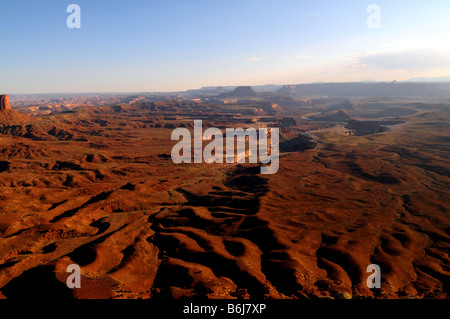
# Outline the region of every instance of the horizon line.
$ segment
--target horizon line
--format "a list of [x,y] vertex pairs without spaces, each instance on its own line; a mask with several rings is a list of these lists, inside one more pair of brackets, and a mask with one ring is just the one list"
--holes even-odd
[[[450,76],[448,80],[433,80],[433,78],[429,78],[429,80],[423,79],[414,79],[414,78],[406,80],[388,80],[382,81],[372,80],[368,79],[359,81],[319,81],[299,83],[283,84],[268,84],[246,85],[204,85],[199,88],[182,90],[170,91],[94,91],[58,92],[50,92],[28,93],[16,93],[0,94],[1,95],[35,95],[58,94],[181,94],[190,91],[200,90],[204,88],[235,87],[251,87],[278,86],[303,85],[318,84],[326,84],[349,83],[362,83],[366,84],[383,83],[450,83]],[[437,77],[440,78],[447,78],[445,77]]]

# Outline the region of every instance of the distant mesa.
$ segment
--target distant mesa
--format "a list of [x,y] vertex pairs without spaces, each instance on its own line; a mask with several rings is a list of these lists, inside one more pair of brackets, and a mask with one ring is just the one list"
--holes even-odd
[[296,89],[297,91],[297,86],[295,85],[283,85],[282,88],[277,91],[278,94],[290,96],[292,95],[296,95],[297,94]]
[[9,100],[9,96],[7,95],[0,95],[0,111],[4,111],[11,110],[11,108]]
[[237,97],[252,97],[257,96],[258,93],[250,86],[240,86],[231,92],[227,93],[223,93],[217,96],[220,98]]

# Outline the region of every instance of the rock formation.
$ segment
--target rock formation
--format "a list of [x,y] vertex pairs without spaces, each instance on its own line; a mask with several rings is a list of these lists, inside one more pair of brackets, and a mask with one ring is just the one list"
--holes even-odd
[[253,97],[257,95],[257,93],[252,87],[248,86],[238,86],[234,91],[227,93],[223,93],[217,96],[220,98],[237,97]]
[[402,121],[390,120],[382,121],[361,121],[353,119],[349,119],[347,124],[345,128],[352,130],[354,135],[362,136],[367,135],[388,131],[389,130],[387,126],[392,125],[400,124],[405,123]]
[[0,111],[12,110],[11,109],[11,108],[9,100],[9,96],[7,95],[0,95]]
[[0,134],[4,134],[5,129],[9,131],[17,131],[17,128],[13,128],[8,126],[14,125],[19,125],[30,122],[30,119],[26,116],[23,115],[12,109],[10,104],[8,95],[0,95]]

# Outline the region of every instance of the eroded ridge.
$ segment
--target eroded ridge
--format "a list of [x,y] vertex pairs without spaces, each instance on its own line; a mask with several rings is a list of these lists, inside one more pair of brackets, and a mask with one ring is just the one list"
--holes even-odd
[[195,194],[181,188],[177,189],[188,201],[182,208],[166,209],[149,218],[156,233],[147,240],[159,248],[162,262],[155,281],[155,289],[161,294],[169,293],[173,296],[193,296],[199,293],[211,297],[281,297],[284,293],[291,294],[297,291],[300,287],[290,287],[293,281],[287,278],[293,274],[286,269],[286,265],[293,262],[273,234],[268,222],[258,217],[259,198],[267,192],[267,181],[258,174],[258,167],[238,167],[228,175],[223,187],[216,187],[207,191],[204,195]]

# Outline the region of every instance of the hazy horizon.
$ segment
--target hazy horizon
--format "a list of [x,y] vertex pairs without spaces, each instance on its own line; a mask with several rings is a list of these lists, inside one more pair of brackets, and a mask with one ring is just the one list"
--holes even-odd
[[320,81],[305,83],[284,83],[282,84],[270,83],[254,85],[249,84],[241,85],[232,84],[216,86],[207,85],[200,87],[189,88],[185,90],[173,91],[92,91],[54,92],[37,92],[33,93],[23,92],[0,92],[0,94],[12,95],[57,95],[59,94],[64,95],[75,94],[80,95],[87,94],[91,95],[99,94],[116,95],[125,94],[123,95],[132,94],[171,94],[182,93],[193,90],[199,90],[207,88],[220,88],[218,87],[235,88],[241,86],[249,86],[253,88],[257,88],[267,86],[271,86],[298,85],[322,84],[343,83],[365,83],[369,84],[374,83],[390,83],[394,82],[401,83],[450,83],[450,77],[438,77],[434,78],[429,78],[425,79],[417,78],[413,78],[402,81],[393,80],[381,81],[376,81],[369,79],[358,81],[352,81],[344,82],[332,81],[328,82],[324,81]]

